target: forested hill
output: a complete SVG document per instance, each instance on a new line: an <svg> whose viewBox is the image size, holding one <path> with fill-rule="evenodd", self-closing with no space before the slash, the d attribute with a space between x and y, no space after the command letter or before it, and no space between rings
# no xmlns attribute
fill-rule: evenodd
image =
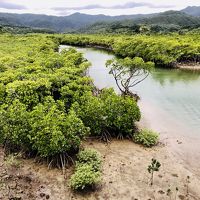
<svg viewBox="0 0 200 200"><path fill-rule="evenodd" d="M140 14L136 15L125 15L117 16L95 15L89 15L85 14L77 13L67 16L61 17L44 15L28 14L18 14L4 13L0 13L0 25L19 26L35 28L43 28L59 32L66 32L79 29L86 26L90 25L96 22L102 21L109 22L118 20L131 19L139 19L155 15L155 14L144 15Z"/></svg>
<svg viewBox="0 0 200 200"><path fill-rule="evenodd" d="M182 27L187 26L193 26L199 24L200 24L200 18L191 16L179 11L168 11L159 14L153 17L141 19L139 19L135 21L136 23L145 24L172 24L182 26Z"/></svg>
<svg viewBox="0 0 200 200"><path fill-rule="evenodd" d="M61 32L76 32L81 30L81 32L102 32L106 31L113 32L123 32L124 28L130 30L137 28L137 25L153 25L153 27L158 25L164 28L166 27L175 30L179 29L183 27L199 27L200 22L200 18L197 13L198 7L195 6L196 12L192 14L196 16L192 16L191 7L189 7L184 10L184 12L174 11L170 11L162 13L158 13L145 15L140 14L134 15L109 16L103 15L90 15L77 13L67 16L62 17L54 16L43 15L27 14L20 14L0 13L0 26L28 27L30 28L45 29L50 31Z"/></svg>
<svg viewBox="0 0 200 200"><path fill-rule="evenodd" d="M137 33L150 31L151 32L169 32L178 31L184 29L188 29L199 28L200 26L200 17L195 17L179 11L168 11L150 17L144 18L140 18L132 20L124 20L112 22L98 22L87 27L80 29L79 32L86 33Z"/></svg>
<svg viewBox="0 0 200 200"><path fill-rule="evenodd" d="M200 16L200 6L190 6L186 8L181 11L189 15L196 16Z"/></svg>

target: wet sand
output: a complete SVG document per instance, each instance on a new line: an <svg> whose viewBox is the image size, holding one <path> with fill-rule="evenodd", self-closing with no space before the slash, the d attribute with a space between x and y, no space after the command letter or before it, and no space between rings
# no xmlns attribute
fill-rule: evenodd
<svg viewBox="0 0 200 200"><path fill-rule="evenodd" d="M148 102L141 101L139 104L143 117L138 125L141 127L149 128L154 130L160 133L160 138L161 142L165 144L166 148L169 152L171 154L186 168L196 175L196 176L200 177L200 139L197 135L193 134L192 130L189 129L186 124L179 123L179 120L174 121L171 117L161 110L147 103Z"/></svg>
<svg viewBox="0 0 200 200"><path fill-rule="evenodd" d="M19 168L8 168L4 165L0 165L0 178L1 182L0 193L0 199L5 200L16 197L19 199L30 200L43 200L48 198L55 200L124 200L193 200L200 200L200 179L196 175L186 168L171 154L170 154L165 146L161 144L153 148L145 148L130 141L126 140L114 140L108 144L92 140L84 143L83 146L89 148L94 148L100 152L103 160L102 177L102 181L96 188L96 190L89 192L77 193L72 191L69 186L69 178L73 171L73 167L66 170L65 177L62 173L61 170L55 169L48 170L46 165L42 165L34 162L34 160L20 160L21 163ZM154 174L154 182L152 186L150 184L150 175L147 170L152 158L157 159L161 164L160 170ZM0 154L0 162L3 163L3 154ZM8 188L12 188L9 192Z"/></svg>
<svg viewBox="0 0 200 200"><path fill-rule="evenodd" d="M193 64L189 65L178 65L177 67L181 69L190 70L200 70L200 64L197 65L196 62L195 64L191 65Z"/></svg>

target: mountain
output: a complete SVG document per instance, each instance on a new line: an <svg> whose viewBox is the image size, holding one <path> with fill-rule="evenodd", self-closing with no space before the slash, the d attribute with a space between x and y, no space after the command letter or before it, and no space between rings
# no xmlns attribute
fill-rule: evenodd
<svg viewBox="0 0 200 200"><path fill-rule="evenodd" d="M87 27L79 29L78 32L85 33L138 33L147 31L158 32L170 32L177 31L184 28L195 28L200 27L200 18L198 17L191 16L185 13L178 11L168 11L161 13L152 15L152 16L140 18L131 19L118 21L110 22L98 22Z"/></svg>
<svg viewBox="0 0 200 200"><path fill-rule="evenodd" d="M149 17L155 14L145 15L140 15L142 14L134 15L110 16L102 15L90 15L78 13L73 14L69 16L61 17L44 15L28 14L16 14L4 13L0 13L0 25L19 26L35 28L43 28L59 32L66 32L78 29L92 24L96 22L102 21L109 22L118 20L131 19L136 19L148 17Z"/></svg>
<svg viewBox="0 0 200 200"><path fill-rule="evenodd" d="M56 16L41 15L31 14L20 14L0 13L0 26L19 27L25 27L33 29L39 29L46 30L54 32L73 32L78 30L82 30L82 31L90 29L92 33L95 28L95 30L104 29L110 28L110 31L115 30L115 27L124 29L132 29L137 31L137 27L135 24L157 25L182 26L194 27L199 26L199 18L195 16L192 16L186 13L195 8L197 11L199 7L187 7L184 12L176 11L169 11L162 13L147 14L147 15L143 14L127 15L116 16L96 15L92 15L77 13L67 16L60 17ZM196 11L196 15L198 16Z"/></svg>
<svg viewBox="0 0 200 200"><path fill-rule="evenodd" d="M185 27L199 25L200 23L200 18L191 16L185 13L178 11L167 11L162 13L161 13L155 16L149 18L139 19L135 21L138 25L138 23L143 24L169 24L178 25L182 27Z"/></svg>
<svg viewBox="0 0 200 200"><path fill-rule="evenodd" d="M25 14L16 14L4 13L0 13L0 25L20 26L24 27L39 28L46 28L52 30L54 30L60 32L65 31L63 30L68 29L70 30L78 27L76 24L64 17L49 16L45 15Z"/></svg>
<svg viewBox="0 0 200 200"><path fill-rule="evenodd" d="M200 16L200 6L190 6L186 8L181 11L189 15L194 16Z"/></svg>

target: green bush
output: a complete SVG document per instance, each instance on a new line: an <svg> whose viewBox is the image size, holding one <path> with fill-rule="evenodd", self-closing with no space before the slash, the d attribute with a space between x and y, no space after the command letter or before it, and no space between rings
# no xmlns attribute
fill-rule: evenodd
<svg viewBox="0 0 200 200"><path fill-rule="evenodd" d="M145 146L150 147L151 147L157 144L159 139L159 134L150 130L145 129L143 130L142 130L138 133L134 135L134 141L137 143L139 143Z"/></svg>
<svg viewBox="0 0 200 200"><path fill-rule="evenodd" d="M115 136L121 135L125 137L128 136L132 136L135 126L135 122L139 121L141 117L140 109L139 108L136 101L131 97L127 96L120 96L115 93L113 89L106 89L101 93L100 98L104 104L104 109L106 114L103 119L107 122L107 131L108 131Z"/></svg>
<svg viewBox="0 0 200 200"><path fill-rule="evenodd" d="M41 157L46 157L53 156L74 150L78 150L82 140L85 136L89 134L89 128L84 126L84 125L80 118L78 118L76 114L73 110L69 110L69 113L65 113L64 103L59 101L55 102L52 97L46 97L43 104L39 104L35 107L33 111L29 112L26 110L26 106L18 100L13 101L11 105L5 105L0 107L0 137L1 135L0 143L6 141L22 149L30 152L34 150L38 152Z"/></svg>
<svg viewBox="0 0 200 200"><path fill-rule="evenodd" d="M101 165L102 161L100 155L96 150L90 149L86 149L84 150L79 152L79 153L77 156L77 160L75 170L75 174L73 175L72 176L70 180L70 186L75 190L83 190L83 189L91 187L100 182L101 178Z"/></svg>
<svg viewBox="0 0 200 200"><path fill-rule="evenodd" d="M96 184L100 182L100 178L101 174L99 171L94 171L93 166L91 165L85 164L80 166L76 169L75 174L73 174L70 180L70 186L75 190L82 190L88 187L94 186Z"/></svg>
<svg viewBox="0 0 200 200"><path fill-rule="evenodd" d="M19 100L14 100L11 105L3 104L0 108L0 131L1 141L2 143L6 142L10 144L14 145L19 148L21 148L25 150L29 149L30 150L31 145L30 140L28 136L31 129L29 122L29 114L26 110L26 105L22 104Z"/></svg>
<svg viewBox="0 0 200 200"><path fill-rule="evenodd" d="M43 101L44 97L50 95L50 91L48 91L50 87L50 82L47 80L49 79L40 79L36 81L24 81L26 80L20 81L15 81L11 83L7 84L6 90L7 98L6 97L7 102L11 102L16 99L18 99L27 106L28 109L30 109L37 105L38 103Z"/></svg>
<svg viewBox="0 0 200 200"><path fill-rule="evenodd" d="M65 109L63 103L57 103L51 98L53 97L48 97L44 103L45 104L40 104L34 108L34 109L31 113L30 123L32 128L30 138L31 136L32 145L33 149L37 150L38 153L43 157L53 156L60 153L67 152L78 149L81 143L81 141L85 136L89 134L89 128L85 127L80 118L78 118L73 110L70 110L68 114L65 113L64 110Z"/></svg>
<svg viewBox="0 0 200 200"><path fill-rule="evenodd" d="M80 151L78 155L77 154L77 159L78 159L77 163L76 163L78 167L82 165L87 164L91 165L95 171L100 171L101 169L101 162L102 164L100 155L96 150L90 149L85 149L87 150Z"/></svg>
<svg viewBox="0 0 200 200"><path fill-rule="evenodd" d="M107 135L115 137L121 135L125 137L133 134L134 130L134 123L140 120L140 111L135 100L132 98L127 96L123 97L118 95L111 89L104 89L99 96L95 96L90 92L87 93L80 98L79 104L74 104L74 108L78 115L82 120L87 127L90 127L91 131L91 135L98 136Z"/></svg>
<svg viewBox="0 0 200 200"><path fill-rule="evenodd" d="M78 115L82 120L87 127L90 127L91 133L93 135L97 136L101 135L102 129L107 126L106 123L105 119L104 121L104 116L106 116L105 110L104 110L103 106L103 102L98 98L94 96L93 95L91 92L89 92L87 93L81 97L80 102L80 104L75 103L73 106Z"/></svg>

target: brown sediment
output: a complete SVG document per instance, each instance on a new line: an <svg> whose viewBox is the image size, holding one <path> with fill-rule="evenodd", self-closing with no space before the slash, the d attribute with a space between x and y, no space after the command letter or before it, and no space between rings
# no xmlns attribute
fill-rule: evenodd
<svg viewBox="0 0 200 200"><path fill-rule="evenodd" d="M34 160L26 160L20 159L21 163L19 168L13 169L9 169L4 165L0 166L1 176L0 199L9 199L8 195L19 198L32 200L53 199L65 200L65 199L88 200L102 199L115 200L125 200L134 199L143 200L152 199L161 200L176 199L181 199L200 200L200 177L184 167L180 161L173 155L169 152L166 145L160 144L156 147L152 148L145 148L128 140L114 140L108 144L92 140L84 143L83 146L89 148L93 148L97 150L101 153L103 159L102 180L101 184L97 187L95 191L82 193L76 193L70 190L69 185L69 178L73 170L73 167L69 168L63 176L61 170L55 169L48 170L46 165L41 165L37 163L34 163ZM150 186L150 175L147 170L152 158L157 159L162 165L159 172L155 172L153 186ZM1 163L4 163L3 158L3 149L0 149L1 155L0 154ZM9 186L12 190L8 191Z"/></svg>
<svg viewBox="0 0 200 200"><path fill-rule="evenodd" d="M181 64L177 65L177 68L181 69L190 70L200 70L200 64L194 63L196 64L192 63L190 64Z"/></svg>
<svg viewBox="0 0 200 200"><path fill-rule="evenodd" d="M192 199L200 199L200 186L198 185L200 180L196 175L184 167L180 161L170 153L165 145L161 144L151 149L142 147L133 143L134 142L126 140L124 141L116 141L116 140L107 145L100 143L94 142L89 145L93 148L96 148L104 157L103 179L101 191L97 193L98 199L119 199L139 199L143 200L150 199L164 200L171 199L175 199L176 194L178 200L180 195L186 199L194 200ZM147 168L153 158L157 159L162 165L159 172L155 173L154 182L153 186L150 186L150 175L147 170ZM189 177L189 195L187 192L187 177Z"/></svg>
<svg viewBox="0 0 200 200"><path fill-rule="evenodd" d="M175 120L171 116L167 114L151 103L140 101L139 103L143 117L138 125L142 128L149 128L154 130L160 133L161 140L167 142L166 148L184 167L188 169L197 176L200 177L200 167L199 169L200 163L200 140L199 136L187 127L187 124L180 123L179 120Z"/></svg>

